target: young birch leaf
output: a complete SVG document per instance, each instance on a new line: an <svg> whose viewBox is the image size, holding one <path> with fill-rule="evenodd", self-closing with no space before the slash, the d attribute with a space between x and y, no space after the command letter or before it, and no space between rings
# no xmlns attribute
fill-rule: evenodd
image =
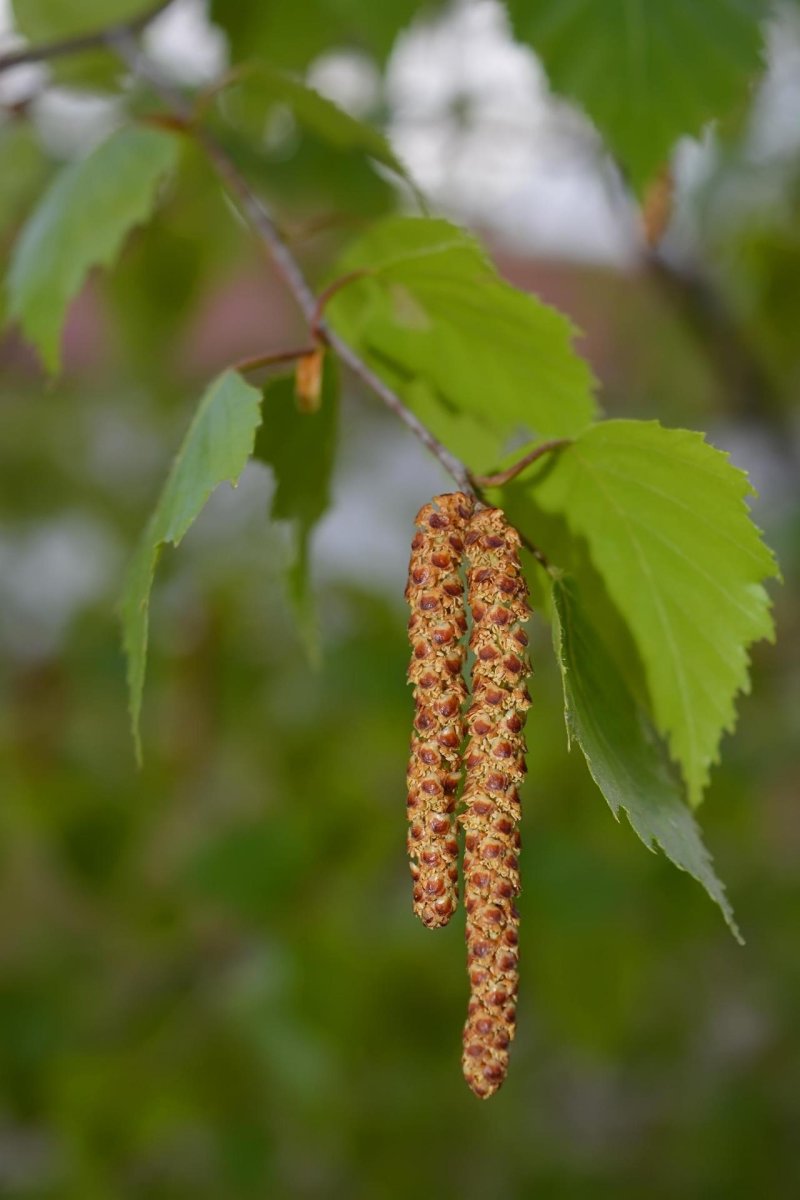
<svg viewBox="0 0 800 1200"><path fill-rule="evenodd" d="M254 455L272 469L276 485L270 512L271 518L291 523L294 541L294 556L288 571L289 592L302 638L312 662L319 659L317 620L309 587L309 550L313 529L329 507L331 482L337 439L339 387L336 365L328 356L324 362L321 402L318 411L304 414L297 407L294 381L291 377L279 378L270 382L264 390L263 422L255 443Z"/></svg>
<svg viewBox="0 0 800 1200"><path fill-rule="evenodd" d="M146 6L142 5L141 0L11 0L16 28L33 42L54 40L94 31L110 24L119 23L140 16Z"/></svg>
<svg viewBox="0 0 800 1200"><path fill-rule="evenodd" d="M387 363L401 375L422 378L458 412L466 412L506 438L522 428L546 436L572 435L585 427L595 414L590 370L572 347L573 328L566 318L531 295L518 291L501 279L476 240L465 231L443 220L391 217L376 224L340 260L339 273L363 269L367 275L341 289L331 300L328 311L332 325L364 354L379 374ZM413 395L403 395L413 404Z"/></svg>
<svg viewBox="0 0 800 1200"><path fill-rule="evenodd" d="M241 79L221 95L222 106L234 118L241 117L247 125L256 123L263 132L265 113L276 104L287 105L298 122L331 146L342 151L361 151L408 181L408 170L393 151L387 139L377 128L352 116L292 73L266 63L260 63L243 72Z"/></svg>
<svg viewBox="0 0 800 1200"><path fill-rule="evenodd" d="M249 56L269 60L299 70L334 47L368 53L382 64L387 59L398 33L420 12L428 12L442 6L442 0L383 0L379 3L368 3L358 0L273 0L267 5L263 0L211 0L210 11L212 19L224 29L230 45L232 61L239 61Z"/></svg>
<svg viewBox="0 0 800 1200"><path fill-rule="evenodd" d="M0 129L0 160L3 164L3 169L0 173L0 236L4 239L9 229L19 220L29 203L38 193L47 174L48 166L36 133L28 122L18 121L8 121Z"/></svg>
<svg viewBox="0 0 800 1200"><path fill-rule="evenodd" d="M769 599L760 582L778 574L776 563L750 518L745 497L753 491L746 476L695 432L661 427L658 423L613 419L590 428L550 462L537 463L525 485L545 512L563 514L573 535L585 537L591 557L617 609L628 624L641 657L656 724L682 768L691 804L699 804L723 733L734 728L736 693L749 688L747 646L773 633Z"/></svg>
<svg viewBox="0 0 800 1200"><path fill-rule="evenodd" d="M226 371L211 383L204 394L171 469L155 510L144 532L127 574L121 604L124 647L128 662L129 703L137 760L142 761L139 723L147 654L149 599L156 565L162 545L169 542L177 546L206 503L212 491L222 482L228 481L235 486L253 450L256 430L260 422L261 393L232 371Z"/></svg>
<svg viewBox="0 0 800 1200"><path fill-rule="evenodd" d="M598 126L638 192L668 157L676 141L683 135L698 135L707 121L726 116L746 99L756 77L763 68L763 41L759 22L770 11L766 0L613 0L536 0L506 0L517 38L528 42L541 58L554 88L580 103Z"/></svg>
<svg viewBox="0 0 800 1200"><path fill-rule="evenodd" d="M141 16L145 7L140 0L11 0L15 29L33 44L58 40L88 33ZM79 50L51 61L49 68L52 80L60 84L92 89L104 89L114 84L123 74L122 64L109 48L103 46Z"/></svg>
<svg viewBox="0 0 800 1200"><path fill-rule="evenodd" d="M9 315L19 320L22 330L38 348L46 367L54 373L59 369L61 328L71 300L75 297L92 267L112 264L130 230L150 216L162 178L175 164L178 144L173 136L154 129L130 127L113 134L84 159L67 165L55 178L24 227L14 248L8 277Z"/></svg>
<svg viewBox="0 0 800 1200"><path fill-rule="evenodd" d="M723 886L717 876L693 815L683 800L683 788L649 719L637 703L588 616L575 583L568 575L556 581L553 590L555 604L554 643L562 674L568 739L579 744L592 776L617 818L622 807L636 833L650 850L658 844L670 860L699 881L720 908L735 938L742 940Z"/></svg>
<svg viewBox="0 0 800 1200"><path fill-rule="evenodd" d="M415 413L434 436L462 461L475 467L484 466L488 469L501 460L507 438L499 434L496 429L490 429L476 417L454 406L421 376L399 370L397 366L381 358L380 373L385 382L398 394L402 394L407 406Z"/></svg>

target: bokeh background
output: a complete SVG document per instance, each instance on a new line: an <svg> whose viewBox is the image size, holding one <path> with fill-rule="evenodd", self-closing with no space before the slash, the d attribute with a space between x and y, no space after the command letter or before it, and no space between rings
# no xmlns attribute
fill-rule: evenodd
<svg viewBox="0 0 800 1200"><path fill-rule="evenodd" d="M748 943L738 948L701 889L614 821L577 752L567 753L558 675L544 622L532 625L536 677L523 827L522 994L510 1079L495 1099L479 1104L460 1079L460 1033L466 999L462 918L434 937L411 917L405 852L404 773L410 718L402 589L415 510L446 483L422 449L347 381L332 508L314 539L314 577L322 630L322 666L308 665L285 596L286 531L267 522L272 479L252 463L237 490L221 488L178 552L164 552L154 596L142 772L133 765L116 608L123 571L205 381L234 359L296 343L301 328L276 279L191 150L154 223L133 236L114 275L93 277L68 319L63 378L50 385L14 331L2 341L0 393L0 1196L77 1200L383 1197L780 1198L800 1195L800 805L799 439L800 339L800 22L789 6L768 23L766 76L732 127L678 147L676 211L658 257L647 254L624 182L583 115L552 95L532 52L512 43L500 5L484 0L419 15L395 38L413 4L351 9L352 39L311 19L300 3L177 2L146 34L148 51L180 84L203 85L245 54L271 54L352 111L383 124L435 207L483 233L506 276L566 310L582 329L606 411L703 429L753 476L757 519L780 556L786 582L774 590L779 643L754 647L752 684L700 817ZM276 105L250 165L312 276L320 279L339 245L373 216L411 202L367 160L317 142ZM121 110L105 66L96 77L34 69L0 78L0 246L5 256L45 177L112 128ZM2 9L3 46L18 41L9 7Z"/></svg>

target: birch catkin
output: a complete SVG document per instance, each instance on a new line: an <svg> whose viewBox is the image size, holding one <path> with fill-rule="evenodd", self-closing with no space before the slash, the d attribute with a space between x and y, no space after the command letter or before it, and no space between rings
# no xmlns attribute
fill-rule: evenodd
<svg viewBox="0 0 800 1200"><path fill-rule="evenodd" d="M464 550L464 538L474 502L460 492L438 496L417 513L406 594L411 610L408 630L413 654L407 675L414 688L415 713L407 778L408 847L413 883L413 908L427 927L445 926L456 907L458 892L457 842L454 824L455 796L460 779L460 756L464 730L462 711L467 691L462 672L465 655L462 639L466 631L464 591L459 572Z"/></svg>
<svg viewBox="0 0 800 1200"><path fill-rule="evenodd" d="M514 1035L518 981L518 916L514 901L520 890L518 865L520 804L518 790L526 769L523 725L530 702L526 684L530 671L523 625L529 615L526 585L519 561L520 538L499 509L486 508L474 513L466 535L468 598L474 623L470 644L475 656L472 674L472 700L466 719L469 735L465 758L466 775L461 822L465 830L464 884L470 1000L463 1038L463 1069L467 1084L482 1099L494 1093L504 1080L508 1064L508 1048Z"/></svg>

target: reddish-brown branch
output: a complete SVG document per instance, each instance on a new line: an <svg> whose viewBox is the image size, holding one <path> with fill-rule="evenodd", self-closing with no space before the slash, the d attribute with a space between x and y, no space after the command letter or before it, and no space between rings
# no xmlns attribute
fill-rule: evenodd
<svg viewBox="0 0 800 1200"><path fill-rule="evenodd" d="M19 66L48 61L77 54L85 51L104 47L112 49L114 41L121 35L131 36L141 32L158 16L172 4L174 0L159 0L138 16L122 22L85 33L24 48L0 56L0 73Z"/></svg>
<svg viewBox="0 0 800 1200"><path fill-rule="evenodd" d="M519 531L522 544L525 548L547 573L552 573L551 564L545 555L526 535Z"/></svg>
<svg viewBox="0 0 800 1200"><path fill-rule="evenodd" d="M115 52L135 77L147 82L164 103L175 128L190 132L204 152L231 197L264 247L304 316L315 338L329 347L437 459L461 490L477 496L477 490L466 466L447 449L345 340L332 329L322 317L323 307L334 291L350 280L346 277L318 297L314 294L269 210L250 186L222 145L204 128L197 123L197 113L187 98L163 78L140 52L135 38L151 21L169 6L172 0L159 0L136 18L82 35L23 49L0 57L0 73L20 65L51 60L99 47L105 47Z"/></svg>
<svg viewBox="0 0 800 1200"><path fill-rule="evenodd" d="M296 243L336 229L347 227L359 227L365 225L365 218L358 214L339 212L328 212L303 220L293 220L283 226L283 236L289 243Z"/></svg>
<svg viewBox="0 0 800 1200"><path fill-rule="evenodd" d="M473 475L472 478L474 483L481 487L502 487L539 459L548 454L572 444L572 439L568 438L551 439L540 444L518 461L504 470L492 475Z"/></svg>
<svg viewBox="0 0 800 1200"><path fill-rule="evenodd" d="M346 286L371 274L367 268L361 268L352 271L334 280L321 291L317 297L313 316L310 322L311 331L313 336L318 336L326 306L333 297Z"/></svg>
<svg viewBox="0 0 800 1200"><path fill-rule="evenodd" d="M335 353L351 370L403 423L437 459L461 490L471 494L476 492L468 470L405 405L401 399L363 360L358 353L323 320L316 320L318 299L307 282L299 264L284 240L269 210L216 139L204 128L195 125L193 134L229 193L264 247L315 335ZM191 105L182 94L165 81L141 54L129 28L113 33L109 41L133 74L147 82L173 114L190 125L195 115Z"/></svg>
<svg viewBox="0 0 800 1200"><path fill-rule="evenodd" d="M271 352L256 356L252 356L241 360L232 365L232 369L243 373L248 373L270 366L295 361L314 353L315 345L306 345L301 347Z"/></svg>

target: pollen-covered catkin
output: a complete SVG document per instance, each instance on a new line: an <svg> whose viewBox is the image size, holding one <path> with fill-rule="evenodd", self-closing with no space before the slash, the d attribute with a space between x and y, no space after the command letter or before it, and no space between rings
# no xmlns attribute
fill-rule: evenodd
<svg viewBox="0 0 800 1200"><path fill-rule="evenodd" d="M408 677L414 688L415 712L407 777L408 848L413 884L413 909L427 927L445 926L456 907L458 892L458 851L454 819L455 797L460 779L460 758L464 729L462 709L467 694L463 671L465 648L462 640L466 631L464 589L460 573L467 523L474 507L471 498L459 492L437 496L417 513L406 594L411 610L408 628L412 652Z"/></svg>
<svg viewBox="0 0 800 1200"><path fill-rule="evenodd" d="M470 643L475 656L472 671L472 698L466 720L469 736L465 757L466 778L460 819L465 831L464 876L467 954L470 991L468 1013L463 1036L463 1070L468 1085L478 1097L487 1098L502 1084L507 1070L509 1045L514 1036L518 985L518 914L514 903L520 887L518 867L520 802L518 791L526 769L523 727L530 700L526 685L530 670L524 624L530 615L527 590L519 559L520 538L499 509L482 507L472 518L466 534L468 600L474 622Z"/></svg>

